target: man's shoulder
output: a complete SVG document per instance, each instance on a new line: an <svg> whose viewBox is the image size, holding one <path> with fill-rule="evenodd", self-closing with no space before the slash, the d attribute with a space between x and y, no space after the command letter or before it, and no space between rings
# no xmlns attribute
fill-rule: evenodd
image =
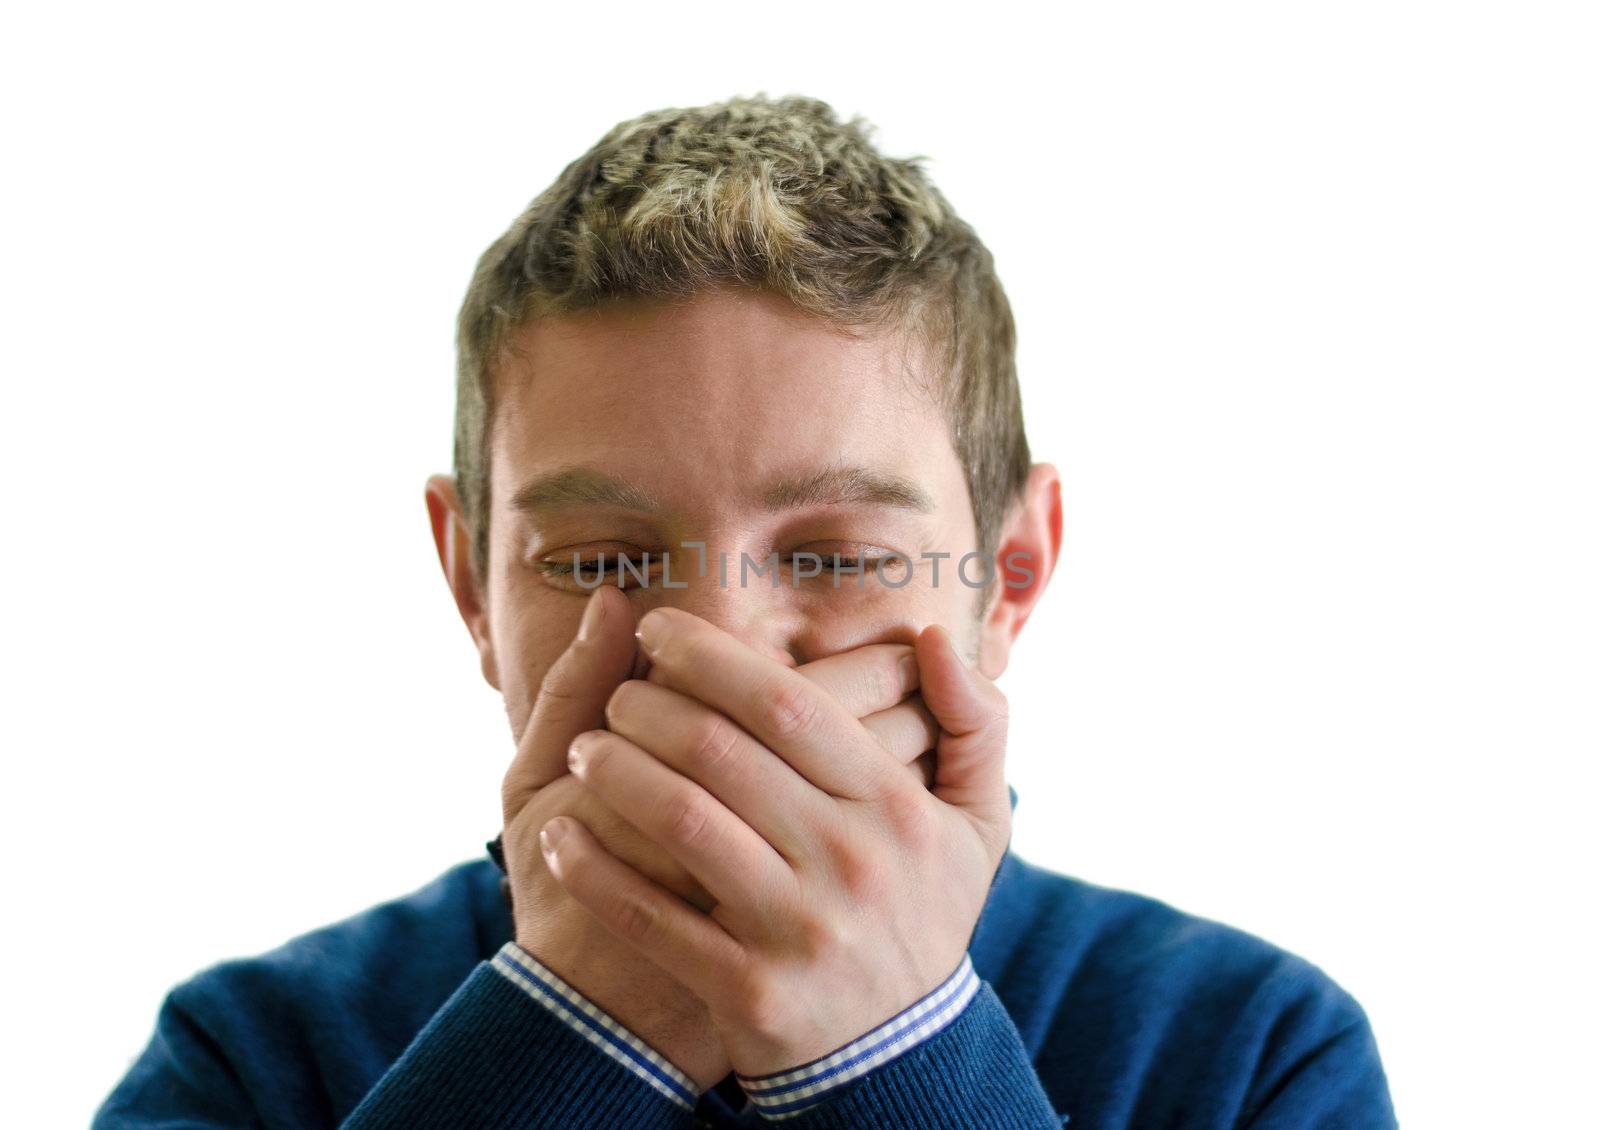
<svg viewBox="0 0 1600 1130"><path fill-rule="evenodd" d="M1060 1063L1060 1072L1074 1077L1068 1089L1093 1088L1093 1079L1120 1078L1133 1092L1230 1095L1247 1108L1270 1079L1283 1080L1332 1042L1348 1041L1355 1056L1377 1059L1366 1017L1357 1001L1317 965L1245 930L1183 911L1147 895L1086 882L1007 856L974 942L974 961L1006 1005L1034 1058Z"/></svg>
<svg viewBox="0 0 1600 1130"><path fill-rule="evenodd" d="M1089 986L1123 1008L1188 1005L1216 1008L1231 1000L1242 1007L1250 999L1324 999L1328 1007L1346 1010L1353 1021L1359 1017L1359 1005L1322 970L1306 959L1245 930L1179 909L1148 895L1087 882L1008 856L975 941L994 966L989 975L1002 982L1032 982L1036 989L1074 990Z"/></svg>
<svg viewBox="0 0 1600 1130"><path fill-rule="evenodd" d="M218 1124L256 1124L258 1111L278 1112L274 1125L333 1125L354 1108L425 1023L511 931L495 865L485 860L456 865L420 889L296 937L260 955L220 962L183 981L166 995L149 1045L103 1106L95 1125L120 1126L131 1111L142 1112L138 1125L153 1124L152 1111L192 1111L185 1103L203 1104Z"/></svg>
<svg viewBox="0 0 1600 1130"><path fill-rule="evenodd" d="M172 990L173 1003L213 1025L248 1027L258 1036L273 1030L366 1027L373 1035L406 1041L468 974L509 936L509 920L499 889L500 872L488 859L458 864L418 889L293 938L268 951L253 956L226 960L202 971Z"/></svg>

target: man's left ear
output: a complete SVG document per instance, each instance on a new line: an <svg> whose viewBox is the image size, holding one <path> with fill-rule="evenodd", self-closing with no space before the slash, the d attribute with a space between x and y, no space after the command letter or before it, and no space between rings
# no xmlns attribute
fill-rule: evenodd
<svg viewBox="0 0 1600 1130"><path fill-rule="evenodd" d="M980 631L979 669L987 678L996 679L1007 668L1011 647L1046 587L1059 556L1062 542L1063 520L1059 471L1049 463L1033 464L1022 495L1010 511L996 551L996 574Z"/></svg>

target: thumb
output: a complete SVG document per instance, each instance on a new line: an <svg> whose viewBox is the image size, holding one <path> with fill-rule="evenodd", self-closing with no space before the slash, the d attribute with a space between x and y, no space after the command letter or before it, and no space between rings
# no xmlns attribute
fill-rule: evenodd
<svg viewBox="0 0 1600 1130"><path fill-rule="evenodd" d="M503 813L508 824L537 790L567 772L567 747L580 732L605 727L604 708L613 690L628 678L636 662L637 650L633 637L634 619L628 599L613 585L602 585L589 597L578 635L544 675L502 786Z"/></svg>
<svg viewBox="0 0 1600 1130"><path fill-rule="evenodd" d="M914 644L924 702L939 725L933 793L942 800L987 821L1008 819L1010 809L1004 774L1004 756L1008 722L1008 702L997 686L965 661L945 627L931 624L920 633Z"/></svg>

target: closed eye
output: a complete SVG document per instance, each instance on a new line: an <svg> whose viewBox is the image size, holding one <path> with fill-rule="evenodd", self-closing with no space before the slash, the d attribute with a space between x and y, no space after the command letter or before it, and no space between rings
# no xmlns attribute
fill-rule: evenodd
<svg viewBox="0 0 1600 1130"><path fill-rule="evenodd" d="M617 552L579 550L565 556L535 561L534 567L560 587L586 593L606 583L625 589L647 588L670 575L675 585L698 574L701 559L698 554L679 555L669 562L664 552L646 551ZM803 569L792 577L795 584L801 580L830 582L837 576L874 574L888 563L903 562L907 558L892 549L858 543L828 543L774 556L778 564L787 570ZM729 554L722 577L739 577L746 564L740 557ZM774 557L758 560L751 558L748 565L763 577ZM709 566L708 575L715 575L715 565Z"/></svg>

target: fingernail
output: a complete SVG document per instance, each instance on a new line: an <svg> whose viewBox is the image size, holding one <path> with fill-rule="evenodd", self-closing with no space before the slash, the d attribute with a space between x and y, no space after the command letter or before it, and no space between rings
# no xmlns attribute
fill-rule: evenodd
<svg viewBox="0 0 1600 1130"><path fill-rule="evenodd" d="M605 614L602 589L597 589L589 598L580 625L577 636L579 641L586 641L598 636Z"/></svg>
<svg viewBox="0 0 1600 1130"><path fill-rule="evenodd" d="M543 851L547 853L553 853L567 833L565 822L558 819L547 823L541 830L539 838Z"/></svg>
<svg viewBox="0 0 1600 1130"><path fill-rule="evenodd" d="M650 610L640 621L635 633L636 638L643 649L653 657L664 640L667 632L666 617L658 610Z"/></svg>
<svg viewBox="0 0 1600 1130"><path fill-rule="evenodd" d="M916 682L918 674L915 655L905 655L899 660L897 673L902 688Z"/></svg>
<svg viewBox="0 0 1600 1130"><path fill-rule="evenodd" d="M587 760L588 750L584 735L580 734L569 746L567 754L567 761L570 769L576 773L580 772Z"/></svg>

